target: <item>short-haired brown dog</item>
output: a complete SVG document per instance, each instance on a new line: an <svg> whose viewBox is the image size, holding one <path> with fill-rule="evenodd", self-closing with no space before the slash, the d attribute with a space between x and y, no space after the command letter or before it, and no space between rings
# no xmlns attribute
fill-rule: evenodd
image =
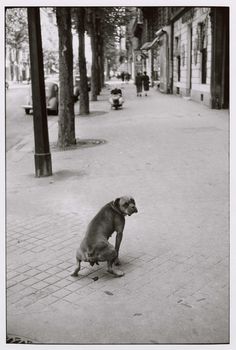
<svg viewBox="0 0 236 350"><path fill-rule="evenodd" d="M72 276L77 276L81 266L81 261L88 262L93 266L95 263L107 261L107 271L117 277L121 277L125 274L121 271L112 268L112 264L119 265L118 254L119 256L119 250L123 234L125 223L125 215L129 216L138 212L134 198L127 196L122 197L118 198L114 201L108 203L103 207L101 209L88 225L87 231L76 254L76 258L78 266L75 270ZM116 230L116 236L115 247L107 241Z"/></svg>

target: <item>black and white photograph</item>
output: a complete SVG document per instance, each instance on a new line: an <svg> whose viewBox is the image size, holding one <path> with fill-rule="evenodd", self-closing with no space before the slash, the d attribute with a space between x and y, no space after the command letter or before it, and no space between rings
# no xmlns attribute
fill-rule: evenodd
<svg viewBox="0 0 236 350"><path fill-rule="evenodd" d="M74 2L14 2L1 5L3 36L2 82L5 137L3 162L5 157L5 211L3 229L3 301L5 305L1 312L4 328L3 345L13 344L42 345L86 346L153 346L159 350L163 346L178 346L188 350L193 345L203 346L207 349L231 349L230 250L230 167L231 73L230 62L232 13L229 3L176 4L165 2L99 3Z"/></svg>

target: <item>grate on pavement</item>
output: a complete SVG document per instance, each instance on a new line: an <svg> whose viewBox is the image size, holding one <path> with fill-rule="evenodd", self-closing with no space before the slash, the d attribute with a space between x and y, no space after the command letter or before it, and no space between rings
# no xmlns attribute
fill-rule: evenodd
<svg viewBox="0 0 236 350"><path fill-rule="evenodd" d="M33 344L33 341L25 337L22 337L14 335L7 335L6 342L6 343L19 344Z"/></svg>

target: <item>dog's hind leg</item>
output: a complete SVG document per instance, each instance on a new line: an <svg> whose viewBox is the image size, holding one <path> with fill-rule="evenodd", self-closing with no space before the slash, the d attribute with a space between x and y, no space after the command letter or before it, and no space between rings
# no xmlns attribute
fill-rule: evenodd
<svg viewBox="0 0 236 350"><path fill-rule="evenodd" d="M77 257L76 260L77 258L77 263L78 265L74 272L70 275L73 277L78 277L78 272L80 271L81 265L81 259L80 261Z"/></svg>

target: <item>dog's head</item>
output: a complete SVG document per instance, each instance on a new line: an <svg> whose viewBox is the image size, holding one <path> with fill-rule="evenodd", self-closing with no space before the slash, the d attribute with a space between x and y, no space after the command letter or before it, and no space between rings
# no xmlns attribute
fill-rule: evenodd
<svg viewBox="0 0 236 350"><path fill-rule="evenodd" d="M127 196L123 196L123 197L118 198L114 201L114 205L121 211L123 215L127 215L130 216L134 213L137 213L138 211L136 207L135 200L131 197Z"/></svg>

